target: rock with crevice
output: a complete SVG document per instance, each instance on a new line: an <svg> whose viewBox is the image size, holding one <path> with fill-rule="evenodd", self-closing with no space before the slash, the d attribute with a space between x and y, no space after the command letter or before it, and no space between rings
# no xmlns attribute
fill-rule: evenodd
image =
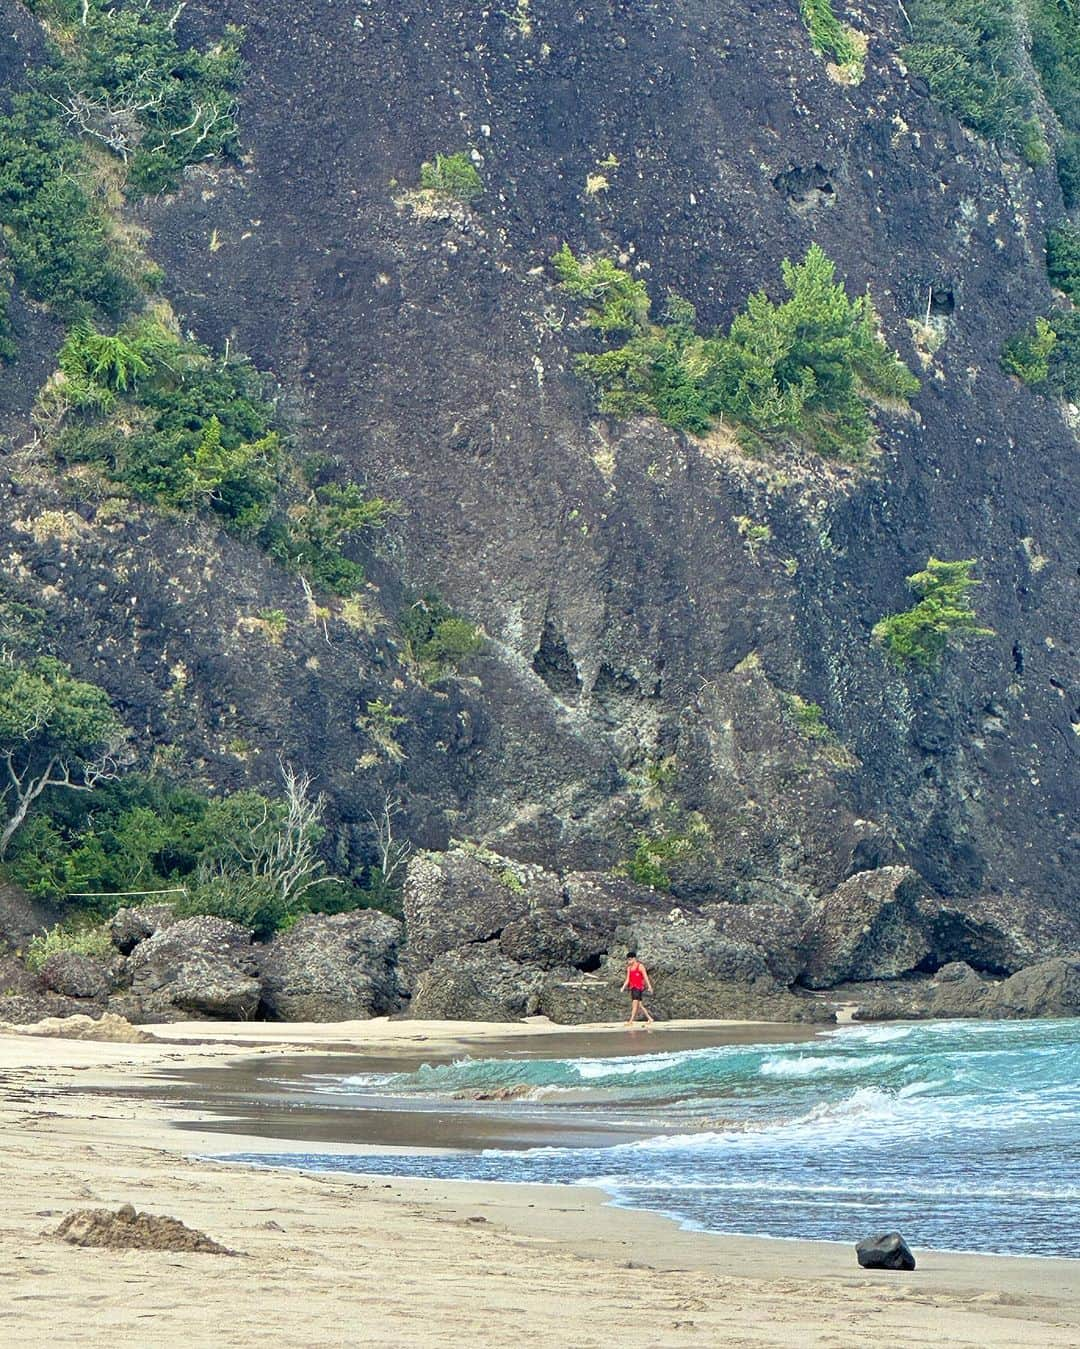
<svg viewBox="0 0 1080 1349"><path fill-rule="evenodd" d="M260 955L263 1011L281 1020L326 1022L380 1016L400 1010L403 995L397 965L404 929L400 921L382 912L367 910L334 915L312 914L302 917L289 931L279 934Z"/></svg>
<svg viewBox="0 0 1080 1349"><path fill-rule="evenodd" d="M933 948L922 903L928 889L920 876L909 866L891 866L855 874L821 900L807 922L804 934L806 961L800 981L811 989L827 989L844 982L868 979L893 979L917 970L932 958Z"/></svg>
<svg viewBox="0 0 1080 1349"><path fill-rule="evenodd" d="M119 908L108 923L109 936L113 944L122 954L127 955L140 943L179 920L171 904L162 903Z"/></svg>
<svg viewBox="0 0 1080 1349"><path fill-rule="evenodd" d="M486 943L441 954L418 978L409 1007L409 1016L416 1018L507 1022L536 1014L539 1009L539 996L544 976L537 968L519 964L503 956L496 943Z"/></svg>
<svg viewBox="0 0 1080 1349"><path fill-rule="evenodd" d="M180 1013L196 1017L246 1019L256 1014L262 992L256 974L256 956L252 947L250 930L228 920L207 914L180 920L138 944L125 963L130 980L130 993L113 1009L141 1020L176 1019Z"/></svg>

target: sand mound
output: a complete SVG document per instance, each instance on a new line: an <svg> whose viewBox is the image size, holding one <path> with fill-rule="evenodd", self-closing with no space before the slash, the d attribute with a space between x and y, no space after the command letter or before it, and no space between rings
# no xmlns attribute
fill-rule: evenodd
<svg viewBox="0 0 1080 1349"><path fill-rule="evenodd" d="M48 1017L31 1024L0 1023L0 1033L30 1035L121 1043L140 1043L153 1041L155 1037L132 1024L123 1017L112 1013L104 1013L98 1020L86 1015L78 1014L66 1017Z"/></svg>
<svg viewBox="0 0 1080 1349"><path fill-rule="evenodd" d="M71 1244L83 1247L102 1247L110 1249L132 1249L231 1255L237 1254L173 1217L137 1213L133 1205L125 1204L114 1212L107 1209L90 1209L76 1211L67 1215L53 1234Z"/></svg>

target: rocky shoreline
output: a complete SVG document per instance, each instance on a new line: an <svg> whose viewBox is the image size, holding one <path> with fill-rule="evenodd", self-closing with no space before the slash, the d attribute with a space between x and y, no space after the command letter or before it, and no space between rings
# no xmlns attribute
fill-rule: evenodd
<svg viewBox="0 0 1080 1349"><path fill-rule="evenodd" d="M388 1015L507 1022L536 1014L565 1025L618 1019L625 1010L620 988L626 950L635 946L649 965L657 991L651 1005L661 1018L733 1018L812 1023L913 1018L1066 1016L1080 1014L1080 938L1066 930L1049 933L1002 904L973 900L951 908L910 867L892 866L857 873L820 899L762 885L746 902L687 903L605 872L577 872L561 875L480 849L461 847L412 859L404 890L404 922L378 910L306 915L266 944L255 942L249 929L215 916L178 917L167 904L120 909L107 925L113 953L106 958L60 950L32 974L15 953L41 917L40 907L5 892L5 926L13 951L1 959L0 1022L27 1023L48 1016L111 1012L147 1024L189 1018L331 1022Z"/></svg>

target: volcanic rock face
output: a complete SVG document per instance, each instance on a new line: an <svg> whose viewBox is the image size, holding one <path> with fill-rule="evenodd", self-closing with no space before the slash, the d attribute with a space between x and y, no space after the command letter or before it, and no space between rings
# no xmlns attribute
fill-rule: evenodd
<svg viewBox="0 0 1080 1349"><path fill-rule="evenodd" d="M801 977L809 988L828 988L844 982L870 978L892 978L919 968L931 955L932 949L920 903L925 893L925 884L910 867L887 867L874 872L862 872L848 880L822 902L809 921L806 937L806 966Z"/></svg>
<svg viewBox="0 0 1080 1349"><path fill-rule="evenodd" d="M139 210L180 324L213 345L246 352L275 376L305 452L340 455L346 473L402 505L371 572L388 615L430 585L492 637L466 680L423 688L386 626L364 634L334 622L325 637L295 579L208 523L180 524L135 505L120 519L87 502L70 538L29 527L61 498L41 474L19 481L0 530L14 600L36 604L78 674L104 684L151 743L175 742L215 785L269 784L278 754L318 772L331 801L332 845L352 865L371 862L371 811L400 773L411 841L433 849L464 835L555 871L604 870L624 859L640 812L630 779L653 759L675 762L671 796L699 813L712 831L707 864L674 880L677 903L738 900L747 885L776 882L827 895L854 873L905 862L950 904L985 895L1075 916L1070 851L1074 545L1073 435L1057 408L999 370L1001 343L1051 304L1042 241L1062 206L1050 166L1031 171L943 117L898 59L908 31L896 6L869 7L866 79L856 89L831 81L793 4L713 11L692 4L579 7L554 0L523 29L500 10L372 0L361 8L229 0L187 5L178 23L185 37L216 37L224 20L244 26L250 75L241 95L242 165L191 169L180 191ZM924 378L911 415L879 409L879 455L870 473L780 447L767 462L744 459L720 436L698 443L644 419L599 419L572 361L583 340L546 264L560 241L621 257L647 279L657 308L669 287L696 302L702 324L722 324L761 285L777 295L780 261L820 242L853 292L872 291L887 339ZM875 620L909 602L904 579L929 556L978 559L980 617L997 635L928 679L892 670L868 638ZM19 305L23 353L1 391L2 433L24 443L31 403L54 359L57 326ZM475 150L486 191L473 205L419 211L407 199L423 159L457 148ZM379 696L405 718L397 764L379 756L356 713ZM792 693L820 704L832 741L802 737L784 710ZM266 651L237 619L267 609L287 615L286 639ZM928 298L943 341L932 352L914 343ZM34 25L8 2L3 18L32 54ZM770 540L749 553L738 520L769 527Z"/></svg>

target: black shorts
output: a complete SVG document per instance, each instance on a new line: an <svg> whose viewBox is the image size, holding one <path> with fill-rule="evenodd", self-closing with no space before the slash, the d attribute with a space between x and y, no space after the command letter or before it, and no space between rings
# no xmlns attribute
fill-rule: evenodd
<svg viewBox="0 0 1080 1349"><path fill-rule="evenodd" d="M645 998L646 991L644 988L638 989L629 988L629 994L631 1001L641 1001Z"/></svg>

